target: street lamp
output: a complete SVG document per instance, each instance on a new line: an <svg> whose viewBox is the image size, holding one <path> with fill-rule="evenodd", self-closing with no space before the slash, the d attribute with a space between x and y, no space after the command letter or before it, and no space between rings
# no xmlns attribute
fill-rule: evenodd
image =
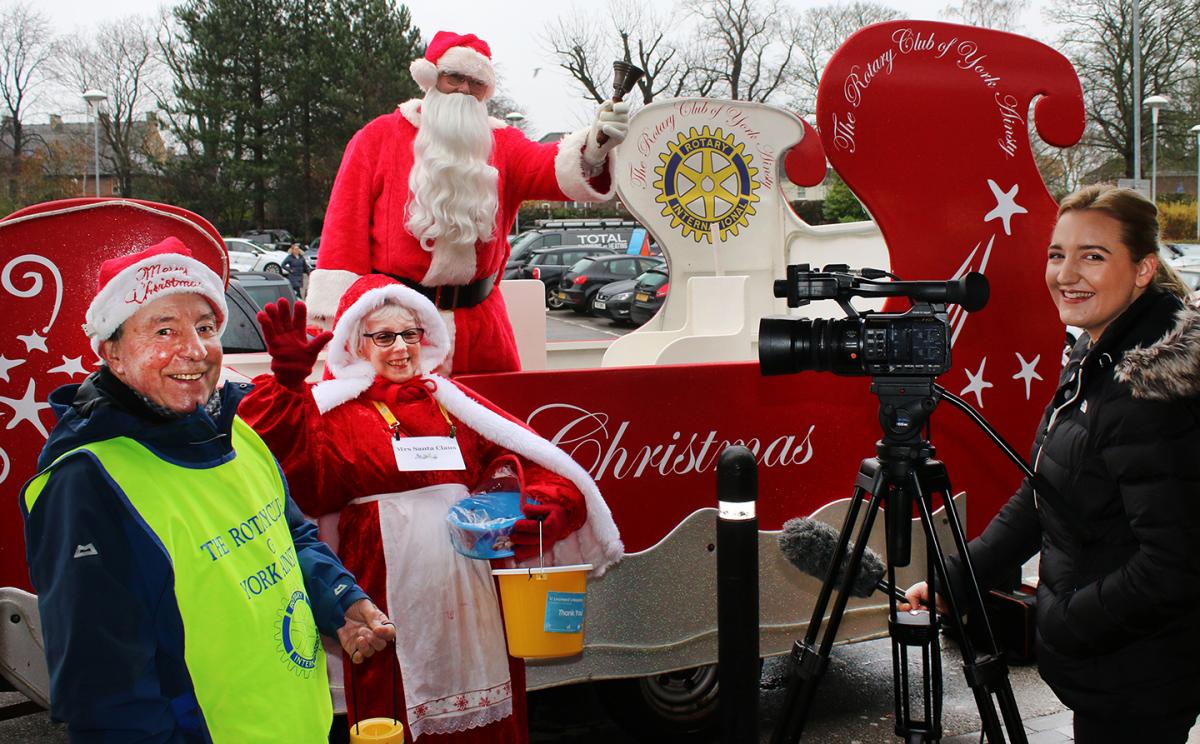
<svg viewBox="0 0 1200 744"><path fill-rule="evenodd" d="M1197 199L1196 203L1197 209L1197 239L1200 240L1200 124L1192 127L1189 131L1197 136Z"/></svg>
<svg viewBox="0 0 1200 744"><path fill-rule="evenodd" d="M1153 95L1146 98L1143 102L1144 106L1150 108L1152 116L1152 175L1150 188L1151 192L1150 197L1152 202L1156 200L1157 173L1157 129L1159 109L1169 104L1169 99L1164 96L1158 95Z"/></svg>
<svg viewBox="0 0 1200 744"><path fill-rule="evenodd" d="M94 143L95 165L95 193L98 198L100 195L100 176L99 153L99 106L103 101L107 100L107 95L102 91L93 88L86 91L81 95L88 105L89 113L94 113Z"/></svg>

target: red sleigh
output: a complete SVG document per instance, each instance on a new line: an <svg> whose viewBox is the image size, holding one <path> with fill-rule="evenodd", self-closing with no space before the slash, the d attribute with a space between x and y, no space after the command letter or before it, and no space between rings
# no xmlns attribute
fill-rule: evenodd
<svg viewBox="0 0 1200 744"><path fill-rule="evenodd" d="M639 111L618 154L618 184L623 200L669 255L673 291L655 320L604 350L603 366L550 370L524 345L525 372L463 378L466 383L527 422L589 469L612 508L630 556L589 588L588 650L576 660L529 668L531 687L613 676L636 677L704 666L715 662L715 559L712 542L715 459L727 442L748 444L760 460L758 516L762 530L774 531L789 517L812 514L836 524L861 459L871 455L880 429L866 379L813 373L765 378L755 363L758 318L789 311L770 289L789 263L868 265L889 270L904 279L948 279L981 270L991 281L991 301L981 313L951 312L954 367L938 381L973 404L1022 452L1059 372L1063 330L1054 319L1040 271L1056 208L1037 171L1029 140L1030 103L1040 138L1059 147L1075 143L1083 129L1079 82L1065 58L1038 42L1005 33L932 22L898 21L868 27L850 37L829 63L818 95L816 131L788 112L756 104L698 99L659 101ZM100 261L176 233L225 276L224 250L217 232L203 219L176 208L131 201L70 200L31 208L0 222L0 297L7 330L0 345L0 584L28 588L16 495L54 422L44 400L54 386L81 380L95 362L79 328ZM961 414L942 408L934 415L932 441L947 464L973 536L1013 492L1021 476ZM797 573L765 540L762 552L762 653L784 653L803 631L818 582ZM873 215L875 223L808 227L788 209L781 177L812 185L825 177L825 157ZM842 628L851 640L883 632L883 599L855 600ZM230 372L250 376L265 368L263 355L228 356ZM805 309L811 316L840 317L841 311L817 304ZM560 355L587 351L557 346L548 352L551 366ZM522 287L505 282L518 300Z"/></svg>

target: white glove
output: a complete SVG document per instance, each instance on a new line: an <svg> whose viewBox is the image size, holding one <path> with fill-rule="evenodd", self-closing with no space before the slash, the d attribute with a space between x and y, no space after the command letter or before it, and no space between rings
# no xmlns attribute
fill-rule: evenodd
<svg viewBox="0 0 1200 744"><path fill-rule="evenodd" d="M626 138L629 128L629 114L630 104L626 102L615 103L609 99L599 108L596 120L593 124L586 143L583 154L584 161L595 170L600 168L608 157L608 153ZM609 137L602 145L598 139L601 132Z"/></svg>

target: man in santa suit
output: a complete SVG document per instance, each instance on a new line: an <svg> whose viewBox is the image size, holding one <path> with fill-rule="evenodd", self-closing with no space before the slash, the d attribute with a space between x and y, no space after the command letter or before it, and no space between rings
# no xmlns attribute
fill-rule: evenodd
<svg viewBox="0 0 1200 744"><path fill-rule="evenodd" d="M623 140L628 130L628 104L604 103L594 124L553 144L534 144L519 131L487 115L485 102L495 93L495 74L488 45L473 35L439 31L410 71L426 96L403 103L397 111L369 122L350 140L335 181L325 219L317 268L311 276L308 297L311 316L328 326L344 291L361 276L370 273L387 274L430 298L440 310L451 332L452 351L441 371L448 373L513 371L520 368L516 344L502 296L496 289L510 251L506 235L523 200L588 201L608 200L612 195L610 150Z"/></svg>

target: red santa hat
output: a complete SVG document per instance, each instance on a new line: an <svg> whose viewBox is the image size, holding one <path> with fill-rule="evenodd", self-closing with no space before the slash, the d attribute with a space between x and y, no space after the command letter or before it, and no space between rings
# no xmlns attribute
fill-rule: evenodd
<svg viewBox="0 0 1200 744"><path fill-rule="evenodd" d="M421 89L427 92L436 85L439 72L455 73L484 82L488 86L482 100L490 99L495 92L496 80L489 44L472 34L463 35L447 31L438 31L427 47L424 58L414 59L410 66L410 73Z"/></svg>
<svg viewBox="0 0 1200 744"><path fill-rule="evenodd" d="M423 295L388 276L380 274L368 274L355 281L342 296L335 318L333 333L325 366L325 380L314 387L313 394L322 412L353 399L369 388L377 373L371 363L358 355L361 323L370 313L387 304L399 306L411 313L425 334L421 343L420 369L423 374L431 372L441 365L450 352L451 343L447 327L433 303Z"/></svg>
<svg viewBox="0 0 1200 744"><path fill-rule="evenodd" d="M110 338L122 324L144 306L161 297L185 293L199 294L211 305L217 317L219 335L225 328L228 312L224 291L224 281L205 264L195 259L191 251L178 238L170 237L140 252L106 260L100 267L97 291L85 314L84 332L90 339L93 350L98 354L101 342Z"/></svg>

